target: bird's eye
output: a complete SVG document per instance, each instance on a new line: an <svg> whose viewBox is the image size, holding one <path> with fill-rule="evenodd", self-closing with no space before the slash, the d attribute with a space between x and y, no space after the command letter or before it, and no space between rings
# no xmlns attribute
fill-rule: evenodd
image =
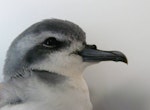
<svg viewBox="0 0 150 110"><path fill-rule="evenodd" d="M47 39L46 39L43 44L43 46L53 48L57 46L59 42L55 39L57 38L51 37Z"/></svg>

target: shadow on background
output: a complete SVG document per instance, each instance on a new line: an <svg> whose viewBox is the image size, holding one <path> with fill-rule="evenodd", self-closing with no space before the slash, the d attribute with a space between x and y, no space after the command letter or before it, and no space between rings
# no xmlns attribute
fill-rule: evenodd
<svg viewBox="0 0 150 110"><path fill-rule="evenodd" d="M149 106L150 102L149 104L150 101L148 90L144 92L143 92L144 90L143 89L139 87L133 87L133 88L125 86L123 86L119 88L110 92L111 91L106 91L106 93L101 96L102 97L97 100L97 101L93 103L93 107L94 109L92 110L149 110ZM93 90L90 89L91 99L94 100L92 99L95 95L98 96L98 94L95 94ZM141 90L142 89L142 92Z"/></svg>

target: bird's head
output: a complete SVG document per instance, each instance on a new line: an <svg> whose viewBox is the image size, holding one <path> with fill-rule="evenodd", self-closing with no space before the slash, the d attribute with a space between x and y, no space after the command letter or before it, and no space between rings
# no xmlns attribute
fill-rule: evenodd
<svg viewBox="0 0 150 110"><path fill-rule="evenodd" d="M88 45L85 40L86 37L84 31L77 25L71 22L57 19L51 19L49 20L45 20L37 23L33 25L26 30L15 39L11 45L8 51L6 60L4 68L4 74L6 79L10 79L14 74L12 73L17 73L21 71L28 70L36 70L54 72L66 76L74 74L80 74L83 72L84 68L91 64L97 63L98 62L110 60L115 61L121 61L127 63L127 60L124 54L120 52L116 51L106 51L98 50L96 46L94 45Z"/></svg>

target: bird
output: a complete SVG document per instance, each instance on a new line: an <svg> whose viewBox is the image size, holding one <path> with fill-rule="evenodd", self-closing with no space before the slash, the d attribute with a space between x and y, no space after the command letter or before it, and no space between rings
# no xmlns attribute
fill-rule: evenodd
<svg viewBox="0 0 150 110"><path fill-rule="evenodd" d="M85 80L83 76L83 72L85 68L91 65L96 64L103 61L111 61L122 62L127 63L127 58L122 52L118 51L106 51L97 49L97 45L91 45L86 42L86 35L84 31L76 24L72 22L67 20L57 19L46 19L36 23L32 25L20 34L11 44L7 52L7 53L3 70L4 80L0 84L0 110L92 110L92 106L89 93L88 87Z"/></svg>

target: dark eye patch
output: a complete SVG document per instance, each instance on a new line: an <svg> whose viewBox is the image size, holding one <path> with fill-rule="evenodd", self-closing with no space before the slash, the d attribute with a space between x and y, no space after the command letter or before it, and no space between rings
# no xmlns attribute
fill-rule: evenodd
<svg viewBox="0 0 150 110"><path fill-rule="evenodd" d="M38 45L34 47L28 51L24 57L25 62L29 63L30 64L36 61L37 62L46 57L49 52L50 54L50 51L47 51L49 50L40 45Z"/></svg>
<svg viewBox="0 0 150 110"><path fill-rule="evenodd" d="M47 39L41 43L35 46L28 51L24 57L25 62L29 64L31 64L35 62L38 62L46 58L47 56L48 58L48 55L57 51L63 51L63 48L69 47L71 42L63 41L56 41L58 40L51 38L49 38ZM47 44L44 44L45 43Z"/></svg>

